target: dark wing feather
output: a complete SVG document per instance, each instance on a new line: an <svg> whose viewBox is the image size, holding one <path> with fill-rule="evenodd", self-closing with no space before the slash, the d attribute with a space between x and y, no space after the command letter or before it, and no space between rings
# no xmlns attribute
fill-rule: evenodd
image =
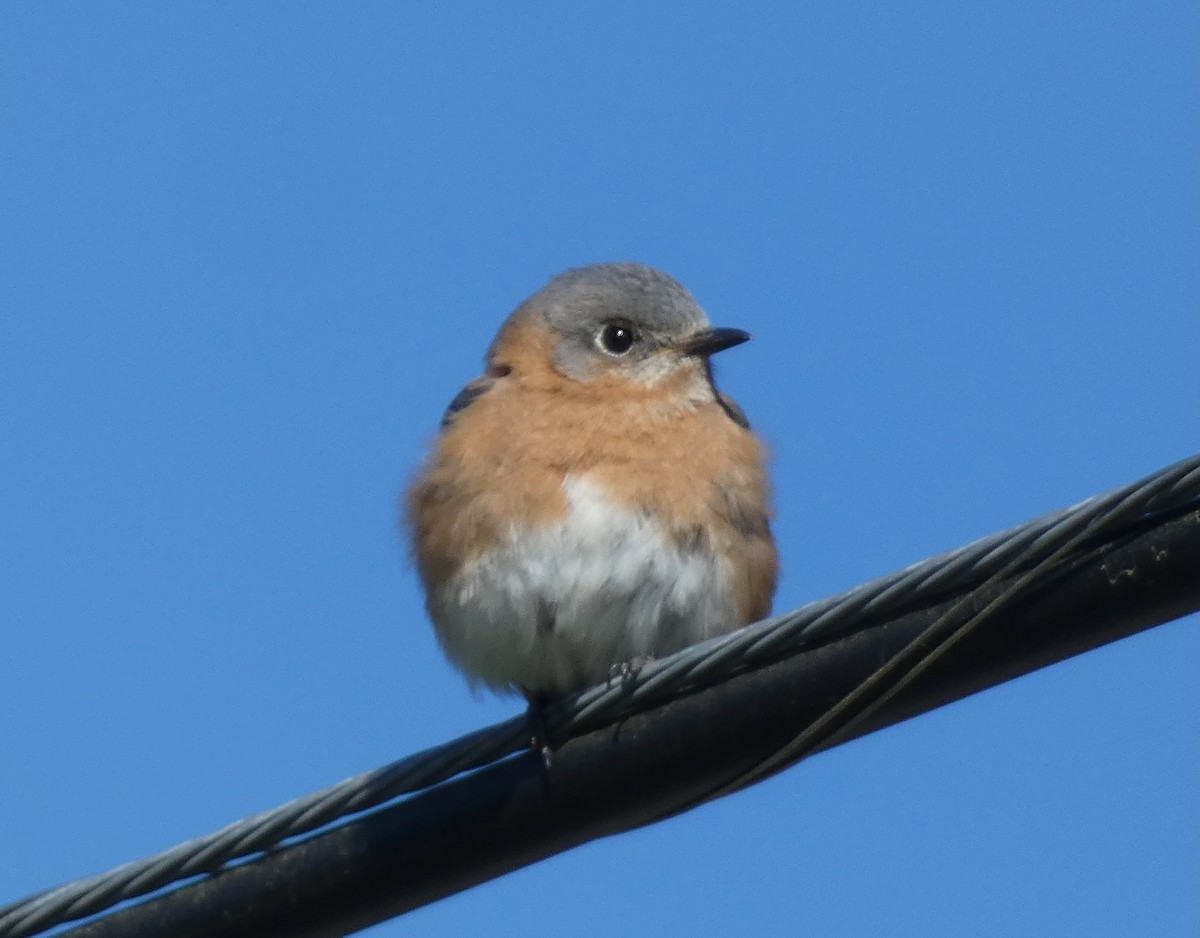
<svg viewBox="0 0 1200 938"><path fill-rule="evenodd" d="M464 410L494 385L496 377L488 375L483 375L471 381L461 389L448 406L444 414L440 426L442 430L448 427L460 412Z"/></svg>
<svg viewBox="0 0 1200 938"><path fill-rule="evenodd" d="M740 407L732 398L720 391L716 391L716 398L717 402L728 416L737 424L743 428L749 430L750 426L748 419Z"/></svg>

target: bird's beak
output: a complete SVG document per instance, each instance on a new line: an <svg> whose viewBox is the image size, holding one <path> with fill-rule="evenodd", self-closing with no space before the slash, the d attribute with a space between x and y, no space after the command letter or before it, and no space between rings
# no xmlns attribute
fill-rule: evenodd
<svg viewBox="0 0 1200 938"><path fill-rule="evenodd" d="M729 328L715 327L698 332L684 340L678 348L682 354L690 356L708 356L743 343L751 339L751 335L743 330Z"/></svg>

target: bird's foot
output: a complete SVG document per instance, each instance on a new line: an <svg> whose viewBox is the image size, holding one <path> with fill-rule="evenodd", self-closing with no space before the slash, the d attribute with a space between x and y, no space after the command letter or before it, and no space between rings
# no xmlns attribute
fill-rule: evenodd
<svg viewBox="0 0 1200 938"><path fill-rule="evenodd" d="M545 725L543 709L550 701L549 696L543 692L523 690L528 704L526 717L530 732L530 747L539 754L548 773L552 764L552 751Z"/></svg>
<svg viewBox="0 0 1200 938"><path fill-rule="evenodd" d="M654 657L647 655L638 655L628 660L612 665L609 670L607 683L610 685L615 682L624 683L634 679L638 674Z"/></svg>

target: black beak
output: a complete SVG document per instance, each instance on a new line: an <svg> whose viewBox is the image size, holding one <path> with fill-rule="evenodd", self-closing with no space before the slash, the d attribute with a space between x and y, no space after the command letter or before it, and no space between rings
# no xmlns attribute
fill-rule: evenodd
<svg viewBox="0 0 1200 938"><path fill-rule="evenodd" d="M708 356L743 343L751 339L751 334L738 329L715 327L694 334L682 342L678 349L684 354L691 356Z"/></svg>

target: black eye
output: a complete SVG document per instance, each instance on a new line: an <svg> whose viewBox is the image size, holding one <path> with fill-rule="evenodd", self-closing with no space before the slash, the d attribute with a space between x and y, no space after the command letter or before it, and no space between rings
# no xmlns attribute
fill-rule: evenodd
<svg viewBox="0 0 1200 938"><path fill-rule="evenodd" d="M598 343L603 351L613 355L623 355L628 352L636 340L636 335L630 326L618 323L610 323L603 328L597 338Z"/></svg>

